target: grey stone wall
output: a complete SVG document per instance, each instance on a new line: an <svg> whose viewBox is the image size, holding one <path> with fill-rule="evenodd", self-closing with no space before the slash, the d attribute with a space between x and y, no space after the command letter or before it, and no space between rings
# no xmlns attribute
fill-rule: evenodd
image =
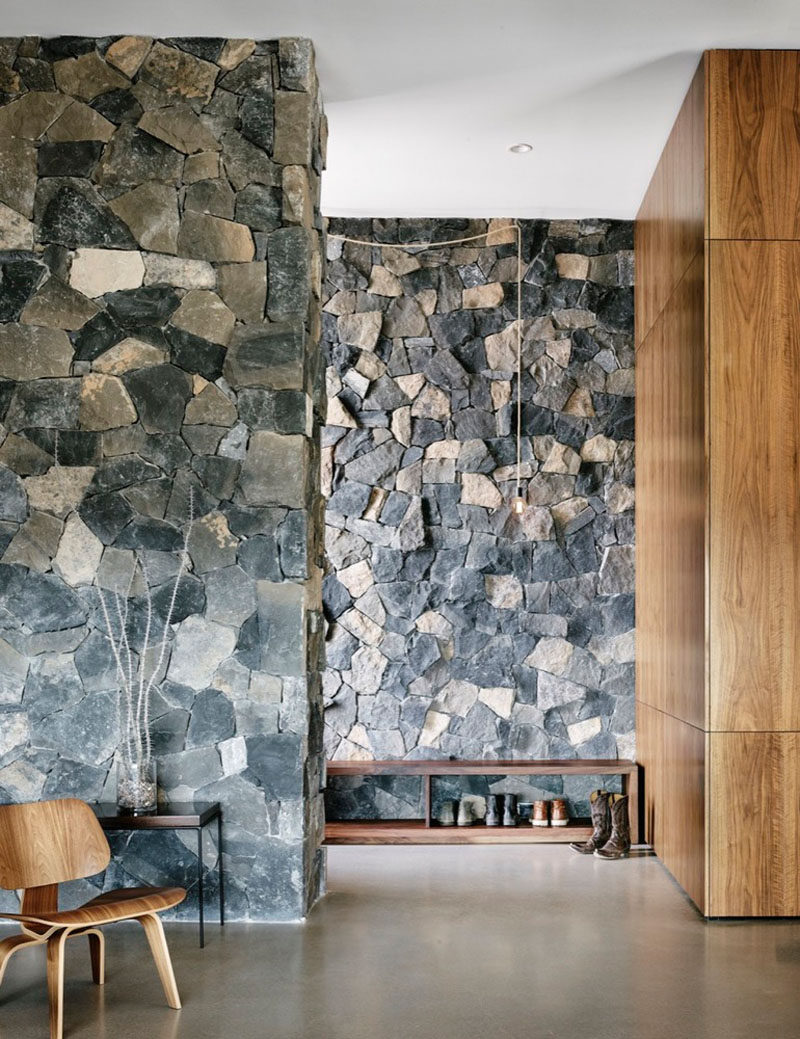
<svg viewBox="0 0 800 1039"><path fill-rule="evenodd" d="M325 382L319 349L321 268L319 193L325 134L311 44L305 40L72 38L0 40L0 632L0 796L9 801L76 795L89 800L115 799L114 757L118 739L117 680L97 594L127 588L137 552L145 564L161 634L192 492L196 514L153 712L153 733L163 797L222 801L225 813L228 902L233 918L302 917L321 888L321 595L322 524L318 437ZM193 845L173 835L139 834L118 840L112 868L83 888L169 880L194 888ZM140 574L133 583L132 638L138 652L143 641L144 585ZM181 915L197 911L193 889Z"/></svg>
<svg viewBox="0 0 800 1039"><path fill-rule="evenodd" d="M633 602L634 537L632 227L627 221L523 221L523 475L528 507L523 517L512 515L507 504L514 493L516 366L516 239L496 220L490 242L410 253L329 241L323 312L323 337L328 357L328 423L323 435L323 486L327 497L324 601L328 622L325 729L326 749L331 758L629 757L634 753ZM326 796L330 816L407 816L419 811L417 781L333 782ZM487 231L487 221L336 220L328 231L378 242L442 241ZM576 801L585 800L585 782L565 790ZM562 791L556 776L545 789ZM521 794L542 789L523 783Z"/></svg>

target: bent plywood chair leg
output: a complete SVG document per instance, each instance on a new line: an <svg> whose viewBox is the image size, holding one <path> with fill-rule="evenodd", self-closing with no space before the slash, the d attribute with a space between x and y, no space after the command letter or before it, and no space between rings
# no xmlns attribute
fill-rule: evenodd
<svg viewBox="0 0 800 1039"><path fill-rule="evenodd" d="M98 929L96 930L90 930L86 932L89 942L92 976L94 983L98 985L103 985L105 981L105 938L103 933Z"/></svg>
<svg viewBox="0 0 800 1039"><path fill-rule="evenodd" d="M158 972L168 1004L172 1009L181 1009L181 1004L161 920L156 914L148 914L138 918L143 926Z"/></svg>
<svg viewBox="0 0 800 1039"><path fill-rule="evenodd" d="M8 961L13 953L22 947L41 944L42 939L25 934L17 934L6 938L0 941L0 985L2 982Z"/></svg>
<svg viewBox="0 0 800 1039"><path fill-rule="evenodd" d="M47 978L50 1021L50 1039L63 1039L64 993L64 948L69 932L65 930L52 935L47 941Z"/></svg>

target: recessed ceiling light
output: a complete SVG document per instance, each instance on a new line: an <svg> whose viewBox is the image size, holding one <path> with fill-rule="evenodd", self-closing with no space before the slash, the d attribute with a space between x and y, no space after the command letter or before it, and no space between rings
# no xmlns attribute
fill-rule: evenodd
<svg viewBox="0 0 800 1039"><path fill-rule="evenodd" d="M513 153L518 154L523 154L531 152L533 150L533 146L527 143L522 142L510 146L508 150Z"/></svg>

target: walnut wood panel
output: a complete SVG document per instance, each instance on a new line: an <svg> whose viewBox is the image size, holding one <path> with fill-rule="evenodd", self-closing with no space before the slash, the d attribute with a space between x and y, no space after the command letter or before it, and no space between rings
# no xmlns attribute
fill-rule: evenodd
<svg viewBox="0 0 800 1039"><path fill-rule="evenodd" d="M699 728L705 727L705 435L704 263L702 253L694 258L638 351L636 368L637 542L636 614L637 618L637 698Z"/></svg>
<svg viewBox="0 0 800 1039"><path fill-rule="evenodd" d="M701 730L638 701L637 706L637 742L641 762L644 768L645 808L645 835L664 864L703 913L706 903L705 838L705 752L706 734Z"/></svg>
<svg viewBox="0 0 800 1039"><path fill-rule="evenodd" d="M75 798L37 803L0 806L0 887L11 889L40 887L86 877L104 871L110 859L109 845L91 808Z"/></svg>
<svg viewBox="0 0 800 1039"><path fill-rule="evenodd" d="M704 69L702 61L694 77L641 205L635 225L636 271L635 275L636 343L641 344L692 261L703 250L705 198L705 130Z"/></svg>
<svg viewBox="0 0 800 1039"><path fill-rule="evenodd" d="M637 764L629 759L499 759L462 760L436 759L418 760L392 759L379 760L328 761L327 766L327 775L375 775L394 774L417 775L521 775L596 774L619 775L636 773Z"/></svg>
<svg viewBox="0 0 800 1039"><path fill-rule="evenodd" d="M715 807L710 820L710 850L711 872L709 916L797 916L800 912L800 733L710 733L711 789Z"/></svg>
<svg viewBox="0 0 800 1039"><path fill-rule="evenodd" d="M709 52L707 65L709 109L709 235L716 239L800 239L800 208L797 203L800 192L800 53L796 51L766 50L721 50Z"/></svg>
<svg viewBox="0 0 800 1039"><path fill-rule="evenodd" d="M536 828L528 824L512 828L478 825L467 827L426 827L424 821L356 821L327 823L325 829L325 845L384 845L503 844L564 843L588 839L592 832L589 820L571 820L567 827L548 827Z"/></svg>
<svg viewBox="0 0 800 1039"><path fill-rule="evenodd" d="M800 243L712 242L710 246L710 419L711 448L710 509L710 728L717 730L800 730L800 601L800 521L798 455L800 448L800 317L796 292L800 279Z"/></svg>

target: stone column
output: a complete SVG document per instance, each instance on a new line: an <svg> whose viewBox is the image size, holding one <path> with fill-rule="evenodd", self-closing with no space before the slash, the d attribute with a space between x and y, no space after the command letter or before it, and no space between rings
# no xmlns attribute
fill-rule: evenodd
<svg viewBox="0 0 800 1039"><path fill-rule="evenodd" d="M226 817L228 902L233 918L288 919L304 916L322 888L320 627L322 518L318 437L325 384L319 354L321 260L319 198L325 127L309 40L72 38L0 40L0 543L0 794L10 801L69 795L113 799L117 680L98 597L127 587L137 553L143 561L161 627L192 497L195 516L189 547L190 568L180 587L152 717L162 791L173 799L221 800ZM122 846L105 884L162 877L191 883L195 864L178 838L144 833ZM134 617L143 610L144 577L133 581ZM141 624L131 637L141 650Z"/></svg>

